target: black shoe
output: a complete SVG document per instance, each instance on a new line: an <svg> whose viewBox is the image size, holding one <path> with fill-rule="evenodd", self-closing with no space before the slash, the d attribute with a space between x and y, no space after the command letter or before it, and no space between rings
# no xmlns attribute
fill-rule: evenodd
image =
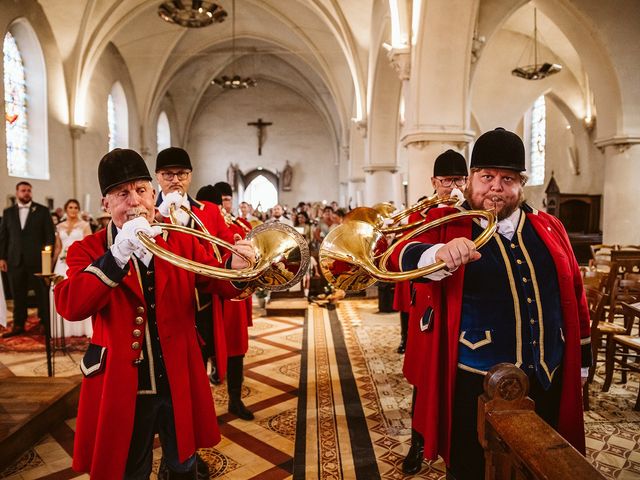
<svg viewBox="0 0 640 480"><path fill-rule="evenodd" d="M253 420L254 416L252 412L243 404L242 400L238 398L238 399L229 399L228 411L233 414L244 420Z"/></svg>
<svg viewBox="0 0 640 480"><path fill-rule="evenodd" d="M206 480L210 479L209 470L208 464L204 460L200 455L196 453L197 480Z"/></svg>
<svg viewBox="0 0 640 480"><path fill-rule="evenodd" d="M402 469L403 473L410 475L417 473L421 470L423 461L424 447L423 441L417 441L412 443L409 451L402 464Z"/></svg>
<svg viewBox="0 0 640 480"><path fill-rule="evenodd" d="M402 337L401 340L401 341L396 351L396 352L400 354L404 354L406 350L406 337Z"/></svg>
<svg viewBox="0 0 640 480"><path fill-rule="evenodd" d="M219 377L216 369L213 369L209 376L210 383L213 385L219 385L222 383L220 378Z"/></svg>
<svg viewBox="0 0 640 480"><path fill-rule="evenodd" d="M14 327L11 331L7 332L2 335L3 338L10 338L16 336L25 334L25 330L24 327Z"/></svg>

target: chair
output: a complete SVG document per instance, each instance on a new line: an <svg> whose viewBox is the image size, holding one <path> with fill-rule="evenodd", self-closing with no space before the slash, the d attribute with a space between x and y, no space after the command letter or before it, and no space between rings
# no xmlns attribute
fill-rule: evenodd
<svg viewBox="0 0 640 480"><path fill-rule="evenodd" d="M606 282L604 291L609 297L609 301L606 307L608 321L612 323L614 322L616 314L620 315L620 308L616 310L616 306L619 302L624 301L631 303L636 300L629 298L618 298L619 295L618 288L627 288L629 286L619 282L622 280L631 279L640 273L640 251L630 250L616 250L611 252L611 268Z"/></svg>
<svg viewBox="0 0 640 480"><path fill-rule="evenodd" d="M614 370L619 369L623 374L623 381L626 381L626 372L632 371L640 374L640 335L634 332L634 328L637 322L640 322L640 302L635 304L630 304L623 302L621 306L624 317L625 325L625 330L624 334L617 334L612 336L607 346L605 383L604 381L603 392L608 391L612 381ZM636 411L640 410L640 391L634 407Z"/></svg>
<svg viewBox="0 0 640 480"><path fill-rule="evenodd" d="M585 411L590 410L589 399L589 383L591 383L595 374L599 352L605 350L602 346L602 336L608 334L608 330L606 325L602 326L600 322L603 316L606 295L599 289L592 286L585 286L585 292L588 305L591 323L591 336L592 364L589 370L589 375L588 380L583 387L583 407Z"/></svg>

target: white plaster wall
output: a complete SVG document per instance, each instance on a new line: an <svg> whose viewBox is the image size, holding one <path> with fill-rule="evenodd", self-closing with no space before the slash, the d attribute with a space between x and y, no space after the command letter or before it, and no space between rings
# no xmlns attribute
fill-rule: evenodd
<svg viewBox="0 0 640 480"><path fill-rule="evenodd" d="M90 194L90 209L93 214L99 212L101 196L97 174L99 161L108 151L107 97L114 83L119 80L124 90L127 100L129 131L129 148L140 152L140 127L138 119L138 112L127 67L114 45L109 45L103 54L92 75L86 103L87 129L78 142L78 199L84 207L85 195ZM153 172L155 158L145 158L150 171ZM67 161L71 163L70 155Z"/></svg>
<svg viewBox="0 0 640 480"><path fill-rule="evenodd" d="M337 150L332 143L331 136L320 114L305 100L295 92L278 84L261 79L257 87L239 91L227 91L212 98L206 94L192 124L185 147L191 156L194 169L194 176L191 190L195 193L200 186L226 180L226 171L230 163L236 163L242 172L248 172L260 166L273 172L282 171L287 160L293 168L292 191L280 193L280 203L295 205L300 201L339 200L339 170L335 156ZM259 118L274 124L267 127L261 156L258 155L257 129L246 124Z"/></svg>

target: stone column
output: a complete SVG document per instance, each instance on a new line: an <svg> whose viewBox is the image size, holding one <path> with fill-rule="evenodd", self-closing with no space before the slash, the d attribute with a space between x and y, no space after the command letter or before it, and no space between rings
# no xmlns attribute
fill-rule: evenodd
<svg viewBox="0 0 640 480"><path fill-rule="evenodd" d="M393 201L398 206L401 202L401 193L400 184L401 180L397 172L397 167L394 165L369 165L364 167L365 177L364 205L371 206L377 203Z"/></svg>
<svg viewBox="0 0 640 480"><path fill-rule="evenodd" d="M594 144L605 154L604 170L603 209L603 243L640 245L640 209L638 205L638 190L640 186L640 136L621 135L597 140Z"/></svg>
<svg viewBox="0 0 640 480"><path fill-rule="evenodd" d="M78 186L79 182L78 175L79 154L78 149L78 143L83 134L86 133L86 126L78 125L69 125L72 140L71 144L72 148L71 155L72 153L72 188L73 198L78 198Z"/></svg>

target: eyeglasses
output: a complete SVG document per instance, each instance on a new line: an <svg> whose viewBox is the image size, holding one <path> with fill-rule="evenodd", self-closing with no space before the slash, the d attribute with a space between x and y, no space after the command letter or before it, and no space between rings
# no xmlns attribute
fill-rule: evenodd
<svg viewBox="0 0 640 480"><path fill-rule="evenodd" d="M175 176L180 181L185 180L191 172L189 171L182 171L174 172L168 171L164 171L160 173L162 177L165 181L171 181L174 177Z"/></svg>
<svg viewBox="0 0 640 480"><path fill-rule="evenodd" d="M446 177L442 178L436 177L436 179L440 182L443 187L450 187L453 185L458 186L456 187L461 187L465 185L467 181L466 177Z"/></svg>

